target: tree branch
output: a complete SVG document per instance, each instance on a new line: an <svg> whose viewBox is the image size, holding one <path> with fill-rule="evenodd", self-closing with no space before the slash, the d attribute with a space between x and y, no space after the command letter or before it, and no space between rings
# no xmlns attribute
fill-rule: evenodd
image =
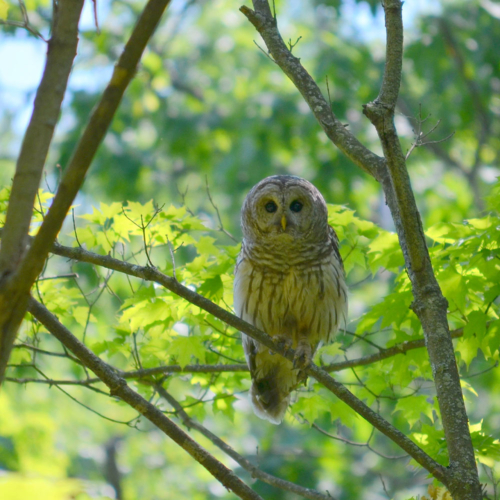
<svg viewBox="0 0 500 500"><path fill-rule="evenodd" d="M104 362L85 346L62 325L52 313L34 299L30 298L28 310L39 321L68 349L86 366L91 370L109 387L111 396L118 397L135 409L155 425L180 446L227 488L244 500L263 500L260 496L239 479L234 473L211 455L158 409L130 388L122 377L110 366Z"/></svg>
<svg viewBox="0 0 500 500"><path fill-rule="evenodd" d="M380 171L384 165L384 160L366 148L352 135L336 117L314 80L301 64L300 59L294 56L281 37L278 29L276 20L272 14L267 0L253 0L254 11L245 6L240 7L240 10L254 26L264 40L274 60L295 85L307 103L328 137L345 155L366 172L380 181Z"/></svg>
<svg viewBox="0 0 500 500"><path fill-rule="evenodd" d="M247 364L237 364L200 364L180 366L181 365L167 365L150 368L131 371L119 371L121 377L128 379L137 379L148 378L157 375L162 375L172 373L220 373L249 372ZM348 360L331 363L327 365L323 365L322 369L329 373L342 371L342 370L371 364L397 355L404 354L411 350L425 347L425 339L421 338L399 343L387 348L382 348L376 353ZM64 353L58 353L44 350L25 344L16 344L13 348L25 348L44 355L63 357L79 363L78 359ZM463 327L450 332L452 338L459 338L463 336ZM100 380L96 378L83 381L86 383L94 383ZM62 247L71 252L72 249L68 247Z"/></svg>
<svg viewBox="0 0 500 500"><path fill-rule="evenodd" d="M381 360L395 356L399 354L403 354L411 350L425 347L425 339L422 338L403 342L382 350L373 354L354 359L330 364L322 367L326 372L334 372L349 368L368 365ZM460 328L451 332L452 338L458 338L463 336L463 328Z"/></svg>
<svg viewBox="0 0 500 500"><path fill-rule="evenodd" d="M44 72L35 97L33 112L22 143L11 191L4 229L5 238L0 250L0 279L15 269L24 252L35 200L47 155L61 108L78 43L78 25L84 0L61 0L53 13L52 35L48 43L47 57Z"/></svg>
<svg viewBox="0 0 500 500"><path fill-rule="evenodd" d="M231 447L221 439L205 427L190 417L183 408L178 401L169 394L162 385L156 383L155 387L157 391L175 410L182 420L184 424L188 429L193 428L197 430L240 465L244 469L251 473L252 477L259 479L266 483L281 489L300 495L305 498L313 500L332 500L332 497L323 494L313 489L303 487L294 483L287 481L267 473L254 466L251 462L239 454Z"/></svg>
<svg viewBox="0 0 500 500"><path fill-rule="evenodd" d="M173 373L220 373L249 372L247 364L201 364L199 365L168 365L132 371L116 371L125 379L148 379L155 376ZM361 366L365 366L390 357L405 353L411 350L425 347L425 339L417 339L400 343L371 355L344 361L329 364L321 367L327 372L337 372L346 369ZM21 378L5 377L6 381L20 384L33 383L38 383L52 385L77 385L88 386L100 382L100 378L90 378L79 380ZM63 357L80 364L79 360L68 354L51 352L25 345L15 345L14 348L27 348L44 355ZM452 338L458 338L463 336L463 327L451 332Z"/></svg>
<svg viewBox="0 0 500 500"><path fill-rule="evenodd" d="M4 236L0 250L0 386L18 327L24 314L27 296L23 297L18 307L14 307L11 301L15 296L6 285L6 281L14 272L26 250L26 241L33 212L33 208L48 151L59 115L78 43L78 25L84 0L61 0L53 13L54 19L52 29L52 36L48 43L48 50L44 72L35 97L33 112L22 143L11 191L4 229Z"/></svg>
<svg viewBox="0 0 500 500"><path fill-rule="evenodd" d="M422 323L432 368L450 456L450 473L440 466L434 471L416 457L417 450L407 451L399 441L400 435L390 437L446 485L450 479L450 491L460 500L475 500L480 498L480 488L475 461L453 348L447 322L447 303L442 294L433 272L426 244L420 217L415 201L402 151L394 124L394 111L399 92L401 78L403 47L402 0L386 0L384 4L387 35L386 63L381 91L376 100L364 106L364 113L376 127L383 148L385 161L371 153L364 156L359 154L359 148L348 143L341 144L334 135L328 137L341 149L354 147L345 154L362 168L381 182L393 217L413 290L414 298L413 308ZM271 55L293 82L311 107L321 126L325 129L323 113L324 101L315 92L310 77L295 58L288 51L278 31L267 0L253 0L255 12L243 6L241 10L261 34ZM365 416L366 410L350 399L352 395L343 392L347 390L314 365L307 371L385 434L383 422L376 422L378 415ZM364 165L362 160L373 162L371 166Z"/></svg>
<svg viewBox="0 0 500 500"><path fill-rule="evenodd" d="M110 81L93 113L66 169L49 211L44 220L25 257L14 272L9 275L0 291L0 384L3 377L14 339L25 312L29 291L42 270L50 249L58 234L68 211L76 195L83 183L86 173L97 150L104 137L127 87L134 75L140 58L162 15L170 0L149 0L136 25L115 67ZM16 249L21 254L22 246Z"/></svg>
<svg viewBox="0 0 500 500"><path fill-rule="evenodd" d="M174 293L211 314L231 326L248 335L273 351L293 361L294 352L290 349L286 351L275 344L270 336L207 299L186 287L173 278L163 274L155 268L134 265L113 258L109 255L103 256L89 252L80 247L70 248L54 243L52 252L66 257L112 269L116 271L160 284ZM321 383L329 390L352 408L381 432L392 440L443 483L447 483L446 469L436 462L406 436L352 394L348 389L328 375L329 374L312 363L305 371Z"/></svg>
<svg viewBox="0 0 500 500"><path fill-rule="evenodd" d="M408 173L405 159L394 124L394 112L401 79L403 45L402 0L386 0L384 4L387 35L387 58L381 91L376 100L366 105L364 111L377 130L387 163L388 177L383 178L382 183L388 205L391 211L403 253L414 296L412 307L422 324L436 389L450 460L448 490L459 500L477 500L482 497L475 459L453 346L447 320L447 302L442 293L433 271L420 216L415 200Z"/></svg>

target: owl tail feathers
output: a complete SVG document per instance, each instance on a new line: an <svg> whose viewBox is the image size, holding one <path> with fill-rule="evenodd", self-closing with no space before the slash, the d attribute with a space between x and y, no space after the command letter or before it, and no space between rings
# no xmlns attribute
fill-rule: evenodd
<svg viewBox="0 0 500 500"><path fill-rule="evenodd" d="M290 402L290 392L284 393L277 384L276 377L267 377L259 380L253 380L250 392L252 404L255 414L260 418L267 420L272 423L278 425L282 422L285 414Z"/></svg>

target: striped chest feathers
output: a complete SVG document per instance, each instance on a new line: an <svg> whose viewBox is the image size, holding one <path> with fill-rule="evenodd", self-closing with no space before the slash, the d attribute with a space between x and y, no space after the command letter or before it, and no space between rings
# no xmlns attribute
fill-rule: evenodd
<svg viewBox="0 0 500 500"><path fill-rule="evenodd" d="M297 337L310 337L313 342L326 341L345 320L346 310L346 292L342 269L336 265L334 260L306 267L292 266L282 272L267 268L254 267L248 259L242 259L239 263L235 281L235 306L239 316L272 335L288 335L294 339L294 345Z"/></svg>

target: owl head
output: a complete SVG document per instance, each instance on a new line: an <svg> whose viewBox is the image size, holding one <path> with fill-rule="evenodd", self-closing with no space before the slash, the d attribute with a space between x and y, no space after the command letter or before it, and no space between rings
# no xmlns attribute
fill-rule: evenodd
<svg viewBox="0 0 500 500"><path fill-rule="evenodd" d="M284 175L276 175L264 179L252 188L245 199L242 210L242 229L246 240L261 241L288 241L296 239L307 239L307 241L322 240L327 237L328 231L327 208L324 199L319 191L308 181L299 177Z"/></svg>

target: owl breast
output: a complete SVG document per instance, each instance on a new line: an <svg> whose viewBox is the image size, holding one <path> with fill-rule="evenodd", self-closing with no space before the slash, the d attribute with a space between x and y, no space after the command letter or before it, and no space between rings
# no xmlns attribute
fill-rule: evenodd
<svg viewBox="0 0 500 500"><path fill-rule="evenodd" d="M272 336L284 335L292 339L292 347L295 349L300 338L307 338L314 349L320 341L328 342L331 337L346 320L346 289L341 265L336 256L331 254L319 262L286 267L281 272L275 268L258 265L242 253L236 274L235 287L235 307L238 315Z"/></svg>

